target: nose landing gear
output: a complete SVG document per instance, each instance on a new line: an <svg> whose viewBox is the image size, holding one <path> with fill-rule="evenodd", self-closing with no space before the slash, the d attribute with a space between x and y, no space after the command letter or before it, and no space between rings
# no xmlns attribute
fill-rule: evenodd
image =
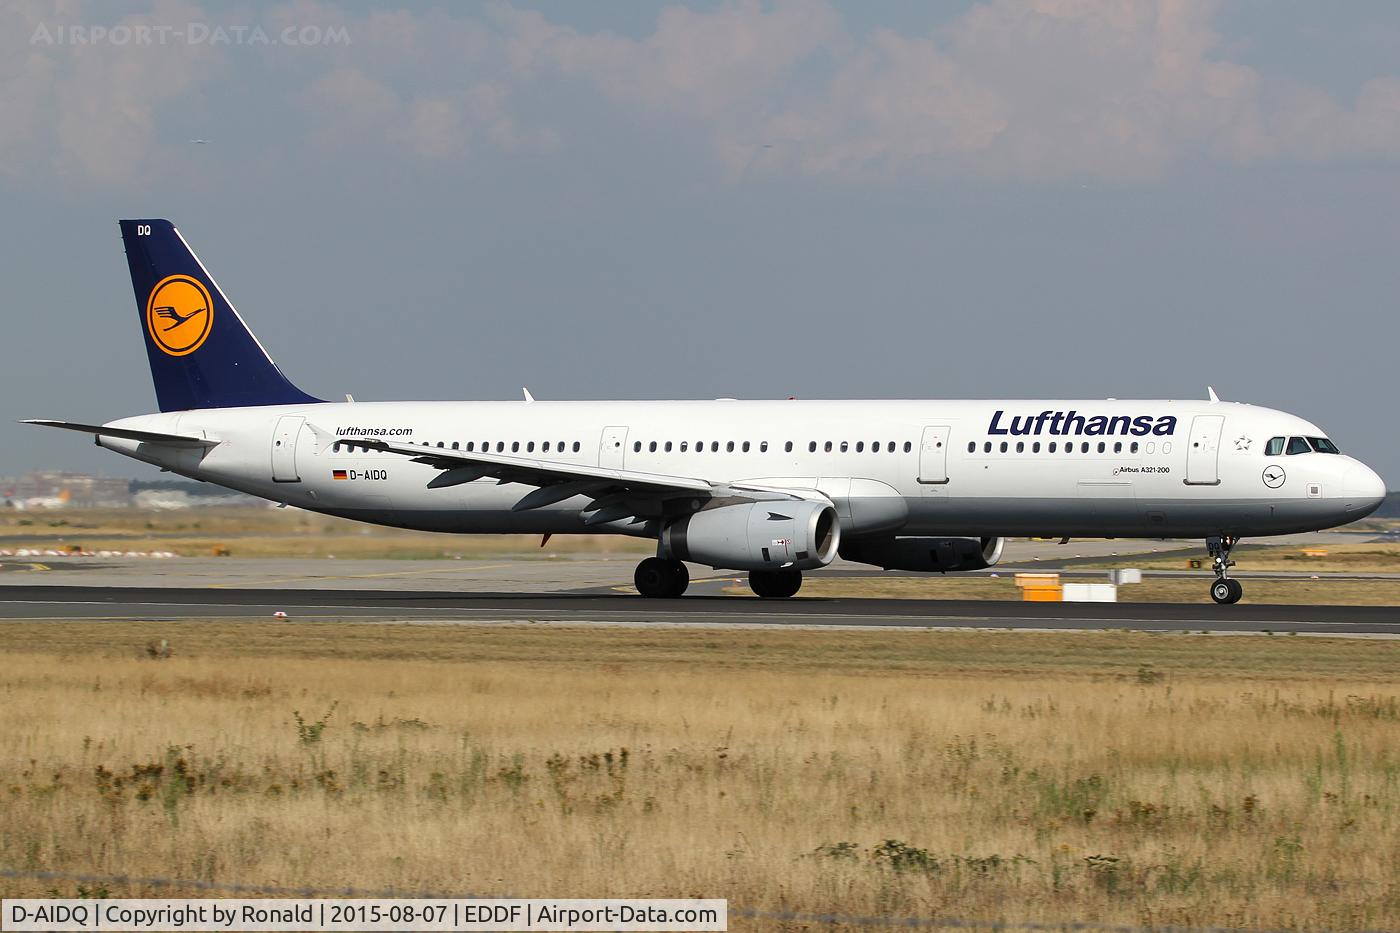
<svg viewBox="0 0 1400 933"><path fill-rule="evenodd" d="M1229 577L1228 570L1236 564L1230 557L1232 549L1239 542L1236 536L1207 537L1206 545L1212 561L1212 568L1217 578L1210 588L1211 598L1218 604L1232 604L1238 602L1242 595L1242 586L1239 581Z"/></svg>

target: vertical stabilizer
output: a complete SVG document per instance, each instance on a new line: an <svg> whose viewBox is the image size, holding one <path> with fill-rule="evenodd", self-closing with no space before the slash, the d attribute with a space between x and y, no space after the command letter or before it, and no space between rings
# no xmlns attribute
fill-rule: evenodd
<svg viewBox="0 0 1400 933"><path fill-rule="evenodd" d="M279 370L172 223L162 219L120 220L122 236L159 406L162 411L210 408L314 403L320 401L296 388Z"/></svg>

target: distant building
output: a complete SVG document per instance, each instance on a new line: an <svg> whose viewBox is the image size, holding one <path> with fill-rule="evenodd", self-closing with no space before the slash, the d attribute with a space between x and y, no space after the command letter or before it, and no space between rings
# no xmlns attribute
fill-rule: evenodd
<svg viewBox="0 0 1400 933"><path fill-rule="evenodd" d="M132 505L129 480L125 479L62 471L36 471L17 478L0 480L0 491L6 501L17 507L128 507Z"/></svg>

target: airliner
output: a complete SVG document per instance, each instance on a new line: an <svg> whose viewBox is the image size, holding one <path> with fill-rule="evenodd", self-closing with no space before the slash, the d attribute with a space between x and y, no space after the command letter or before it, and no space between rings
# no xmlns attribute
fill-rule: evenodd
<svg viewBox="0 0 1400 933"><path fill-rule="evenodd" d="M1212 389L1207 400L543 401L443 402L327 401L308 395L285 377L177 229L166 219L119 222L160 412L95 424L42 420L26 422L92 434L98 445L170 472L299 508L378 525L448 533L621 534L654 540L657 551L636 566L634 586L645 597L678 598L690 583L686 563L747 572L750 588L762 598L795 596L804 574L841 558L889 570L938 573L984 569L998 563L1006 537L1204 538L1215 576L1209 592L1216 603L1236 603L1243 593L1230 554L1240 539L1320 530L1355 521L1375 511L1387 493L1379 475L1345 453L1317 425L1282 411L1220 400Z"/></svg>

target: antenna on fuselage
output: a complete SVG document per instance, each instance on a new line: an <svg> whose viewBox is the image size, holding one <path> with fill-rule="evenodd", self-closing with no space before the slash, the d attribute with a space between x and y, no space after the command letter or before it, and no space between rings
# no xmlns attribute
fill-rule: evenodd
<svg viewBox="0 0 1400 933"><path fill-rule="evenodd" d="M1209 386L1207 388L1209 400L1212 403L1216 403L1220 401L1218 396L1213 387Z"/></svg>
<svg viewBox="0 0 1400 933"><path fill-rule="evenodd" d="M524 396L524 401L528 403L536 401L535 399L527 387L522 387L522 391Z"/></svg>

